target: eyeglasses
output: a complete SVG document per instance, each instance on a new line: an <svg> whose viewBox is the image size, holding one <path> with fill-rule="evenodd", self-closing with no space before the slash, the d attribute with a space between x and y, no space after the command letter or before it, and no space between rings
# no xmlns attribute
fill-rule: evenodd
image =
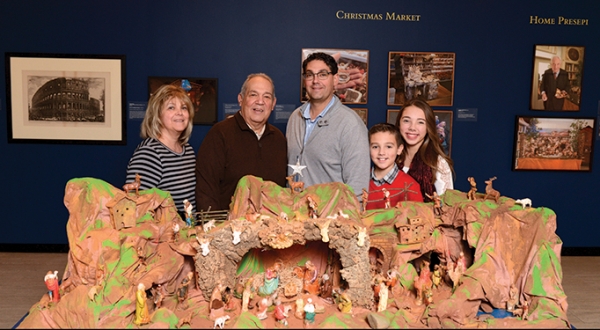
<svg viewBox="0 0 600 330"><path fill-rule="evenodd" d="M310 71L303 74L302 75L305 80L314 80L312 79L316 76L319 80L323 80L327 79L328 75L333 73L332 72L322 71L316 73L310 72Z"/></svg>

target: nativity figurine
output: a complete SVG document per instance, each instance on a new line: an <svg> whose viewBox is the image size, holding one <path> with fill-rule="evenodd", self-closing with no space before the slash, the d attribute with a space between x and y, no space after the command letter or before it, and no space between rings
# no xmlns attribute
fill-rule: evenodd
<svg viewBox="0 0 600 330"><path fill-rule="evenodd" d="M146 324L150 322L150 318L148 310L147 301L147 296L145 290L145 286L143 283L139 283L136 293L136 306L134 323L137 325L141 325Z"/></svg>
<svg viewBox="0 0 600 330"><path fill-rule="evenodd" d="M279 270L280 266L277 262L273 267L268 268L265 273L263 285L258 288L258 294L262 296L267 296L273 294L277 289L279 285Z"/></svg>
<svg viewBox="0 0 600 330"><path fill-rule="evenodd" d="M58 275L57 277L58 271L48 271L44 278L44 281L48 290L48 294L51 302L57 303L60 299L59 286Z"/></svg>
<svg viewBox="0 0 600 330"><path fill-rule="evenodd" d="M318 270L316 266L308 259L305 264L304 271L303 281L304 285L303 287L303 291L313 295L317 295L319 291L319 284L317 280L318 274Z"/></svg>
<svg viewBox="0 0 600 330"><path fill-rule="evenodd" d="M315 315L316 315L315 311L315 307L313 303L311 298L308 298L303 310L304 310L304 315L305 325L309 325L315 322Z"/></svg>
<svg viewBox="0 0 600 330"><path fill-rule="evenodd" d="M193 278L193 272L188 272L188 273L185 278L181 281L179 288L177 290L177 294L178 302L181 303L187 299L189 291L189 286Z"/></svg>

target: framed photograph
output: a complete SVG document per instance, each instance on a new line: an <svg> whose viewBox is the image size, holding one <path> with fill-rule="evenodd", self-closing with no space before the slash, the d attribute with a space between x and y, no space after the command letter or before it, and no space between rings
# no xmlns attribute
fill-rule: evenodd
<svg viewBox="0 0 600 330"><path fill-rule="evenodd" d="M395 125L400 110L394 109L388 109L387 112L387 123L389 123Z"/></svg>
<svg viewBox="0 0 600 330"><path fill-rule="evenodd" d="M592 167L594 134L596 122L594 118L561 118L516 116L513 158L513 170L531 170L578 171L591 171Z"/></svg>
<svg viewBox="0 0 600 330"><path fill-rule="evenodd" d="M436 124L437 130L441 145L446 155L451 156L452 139L453 123L453 111L449 110L433 110L436 118Z"/></svg>
<svg viewBox="0 0 600 330"><path fill-rule="evenodd" d="M368 109L366 108L350 108L355 111L367 126L368 126Z"/></svg>
<svg viewBox="0 0 600 330"><path fill-rule="evenodd" d="M311 54L317 52L322 52L331 55L338 62L338 73L339 81L335 88L336 94L344 104L366 104L368 96L368 86L369 54L369 50L328 49L323 49L311 48L309 49L302 49L301 65L304 60ZM301 102L305 102L309 99L306 93L305 82L302 76L302 65L301 67Z"/></svg>
<svg viewBox="0 0 600 330"><path fill-rule="evenodd" d="M6 53L7 119L9 143L62 143L85 144L111 144L122 145L126 144L125 69L125 55L82 55L58 54Z"/></svg>
<svg viewBox="0 0 600 330"><path fill-rule="evenodd" d="M157 89L163 85L169 84L183 87L187 92L194 105L194 113L193 123L200 125L212 125L216 123L218 119L217 82L219 81L215 78L174 77L148 77L149 91L150 97Z"/></svg>
<svg viewBox="0 0 600 330"><path fill-rule="evenodd" d="M453 111L449 110L433 110L436 117L436 123L438 134L442 147L447 155L451 156L452 141L453 121ZM389 109L387 113L387 123L393 124L395 125L400 110Z"/></svg>
<svg viewBox="0 0 600 330"><path fill-rule="evenodd" d="M533 71L530 98L530 110L558 111L579 111L580 107L582 88L582 77L584 61L584 47L576 46L535 45L534 49L533 66Z"/></svg>
<svg viewBox="0 0 600 330"><path fill-rule="evenodd" d="M406 102L416 98L421 98L425 100L432 106L452 106L453 102L453 93L455 62L455 53L413 52L389 52L388 63L388 105L402 105Z"/></svg>

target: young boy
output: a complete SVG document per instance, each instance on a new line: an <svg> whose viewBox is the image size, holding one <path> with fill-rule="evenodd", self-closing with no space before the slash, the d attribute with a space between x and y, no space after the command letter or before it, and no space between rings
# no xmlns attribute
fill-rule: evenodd
<svg viewBox="0 0 600 330"><path fill-rule="evenodd" d="M369 138L370 154L373 164L366 208L367 210L394 207L398 202L407 201L412 201L423 202L423 197L418 183L409 175L400 170L396 164L396 157L401 154L403 147L400 133L397 127L391 124L385 123L381 123L373 126L368 133Z"/></svg>

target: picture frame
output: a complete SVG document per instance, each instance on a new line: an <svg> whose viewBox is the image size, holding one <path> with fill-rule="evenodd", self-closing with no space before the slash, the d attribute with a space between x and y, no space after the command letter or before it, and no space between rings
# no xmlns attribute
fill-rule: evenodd
<svg viewBox="0 0 600 330"><path fill-rule="evenodd" d="M415 98L422 98L432 106L452 106L454 93L455 53L447 52L406 52L390 51L388 58L388 97L387 106L401 105Z"/></svg>
<svg viewBox="0 0 600 330"><path fill-rule="evenodd" d="M166 77L152 76L148 78L149 98L160 86L168 84L183 87L187 92L194 105L195 114L193 120L193 125L214 125L218 120L218 78L180 77Z"/></svg>
<svg viewBox="0 0 600 330"><path fill-rule="evenodd" d="M450 157L451 156L452 146L453 118L453 111L449 110L433 110L436 117L438 133L439 138L445 153ZM400 110L393 109L389 109L387 112L387 118L386 122L395 125Z"/></svg>
<svg viewBox="0 0 600 330"><path fill-rule="evenodd" d="M596 119L592 117L550 117L516 116L514 141L512 170L517 171L564 171L587 172L591 171L592 167L594 140L594 134L596 127Z"/></svg>
<svg viewBox="0 0 600 330"><path fill-rule="evenodd" d="M7 52L5 56L6 71L8 143L15 143L105 144L126 145L126 138L125 55L42 54L38 53L15 53Z"/></svg>
<svg viewBox="0 0 600 330"><path fill-rule="evenodd" d="M387 112L386 122L394 125L396 124L397 117L399 114L400 110L396 109L388 109Z"/></svg>
<svg viewBox="0 0 600 330"><path fill-rule="evenodd" d="M368 82L369 60L369 50L338 49L304 48L302 51L300 71L300 84L301 88L300 95L300 99L303 103L308 101L304 80L302 76L302 62L311 54L317 52L322 52L333 56L336 60L338 64L338 72L339 82L335 87L335 92L343 104L366 104L368 99Z"/></svg>
<svg viewBox="0 0 600 330"><path fill-rule="evenodd" d="M366 108L350 108L355 111L363 121L367 127L368 125L368 109Z"/></svg>
<svg viewBox="0 0 600 330"><path fill-rule="evenodd" d="M530 110L555 111L580 111L581 96L583 89L582 79L583 75L585 47L581 46L555 45L534 45L534 50L532 76L530 98ZM558 76L552 74L558 72Z"/></svg>

